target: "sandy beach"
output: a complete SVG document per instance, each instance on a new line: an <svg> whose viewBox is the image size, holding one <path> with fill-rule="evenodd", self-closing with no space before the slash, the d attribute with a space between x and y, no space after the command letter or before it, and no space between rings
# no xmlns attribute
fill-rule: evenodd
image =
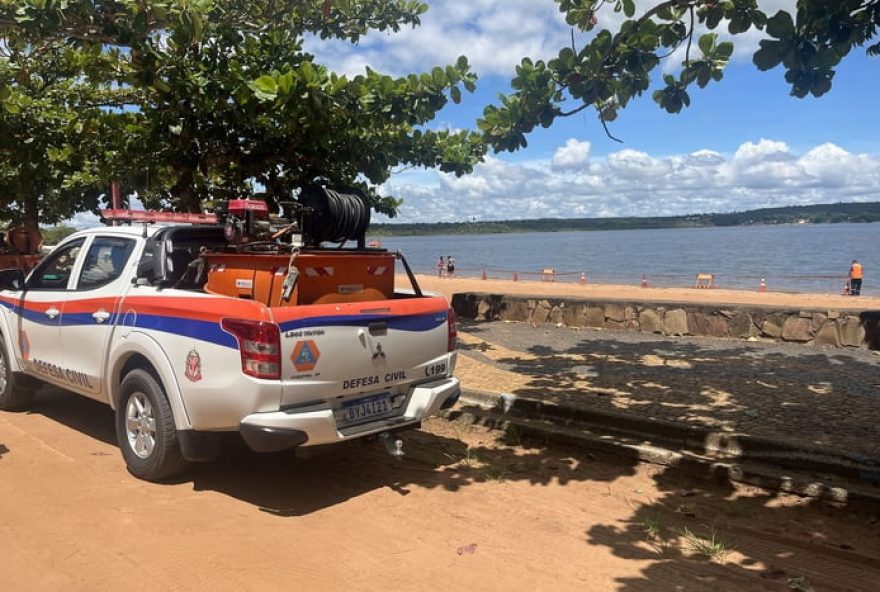
<svg viewBox="0 0 880 592"><path fill-rule="evenodd" d="M446 278L417 274L416 278L422 289L441 293L450 298L454 293L471 292L485 292L542 296L579 297L602 300L617 300L633 302L676 302L698 304L721 304L843 310L880 310L880 295L863 295L856 297L838 294L766 292L740 290L651 287L644 288L638 285L584 284L556 282L522 281L491 279L486 280L464 277ZM396 285L401 287L410 285L406 276L399 276Z"/></svg>

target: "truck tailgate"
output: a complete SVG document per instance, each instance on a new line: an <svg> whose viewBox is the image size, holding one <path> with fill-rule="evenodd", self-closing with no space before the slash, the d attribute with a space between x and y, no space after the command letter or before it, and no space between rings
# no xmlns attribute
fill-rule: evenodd
<svg viewBox="0 0 880 592"><path fill-rule="evenodd" d="M281 331L282 375L283 387L281 407L286 409L315 405L325 407L328 401L341 425L353 425L376 418L392 416L402 411L410 387L447 376L453 371L454 356L448 351L449 331L447 321L448 302L443 297L415 297L369 302L313 305L271 309Z"/></svg>

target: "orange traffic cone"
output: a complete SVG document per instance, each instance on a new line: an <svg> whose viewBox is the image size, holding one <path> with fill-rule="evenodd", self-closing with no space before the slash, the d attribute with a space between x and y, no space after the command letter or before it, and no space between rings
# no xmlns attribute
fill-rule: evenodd
<svg viewBox="0 0 880 592"><path fill-rule="evenodd" d="M842 295L850 295L851 293L850 286L850 282L847 280L845 283Z"/></svg>
<svg viewBox="0 0 880 592"><path fill-rule="evenodd" d="M485 269L483 269L481 279L483 280L487 280L487 274Z"/></svg>
<svg viewBox="0 0 880 592"><path fill-rule="evenodd" d="M647 288L648 286L648 282L647 278L645 274L644 273L641 279L641 287L643 288Z"/></svg>
<svg viewBox="0 0 880 592"><path fill-rule="evenodd" d="M764 278L761 278L759 283L758 292L763 293L767 291L767 288L766 283Z"/></svg>

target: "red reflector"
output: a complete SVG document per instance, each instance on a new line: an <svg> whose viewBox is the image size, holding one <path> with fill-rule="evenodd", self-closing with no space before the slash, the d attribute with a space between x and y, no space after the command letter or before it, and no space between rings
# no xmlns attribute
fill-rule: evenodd
<svg viewBox="0 0 880 592"><path fill-rule="evenodd" d="M226 331L236 337L241 355L242 372L253 377L268 379L279 379L281 374L280 339L280 331L277 325L273 323L241 319L232 319L228 318L222 320L221 327Z"/></svg>
<svg viewBox="0 0 880 592"><path fill-rule="evenodd" d="M448 351L453 351L456 349L457 339L457 318L454 309L450 307L447 312L448 338Z"/></svg>

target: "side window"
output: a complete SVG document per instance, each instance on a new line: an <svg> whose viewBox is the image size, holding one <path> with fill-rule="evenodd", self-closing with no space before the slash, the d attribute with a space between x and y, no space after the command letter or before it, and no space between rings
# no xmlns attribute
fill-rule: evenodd
<svg viewBox="0 0 880 592"><path fill-rule="evenodd" d="M93 289L107 284L118 278L121 274L135 245L134 241L126 238L108 237L96 237L89 248L77 284L77 290L84 290Z"/></svg>
<svg viewBox="0 0 880 592"><path fill-rule="evenodd" d="M34 270L27 283L27 290L65 290L76 262L81 253L84 239L79 239L62 247L51 254Z"/></svg>

